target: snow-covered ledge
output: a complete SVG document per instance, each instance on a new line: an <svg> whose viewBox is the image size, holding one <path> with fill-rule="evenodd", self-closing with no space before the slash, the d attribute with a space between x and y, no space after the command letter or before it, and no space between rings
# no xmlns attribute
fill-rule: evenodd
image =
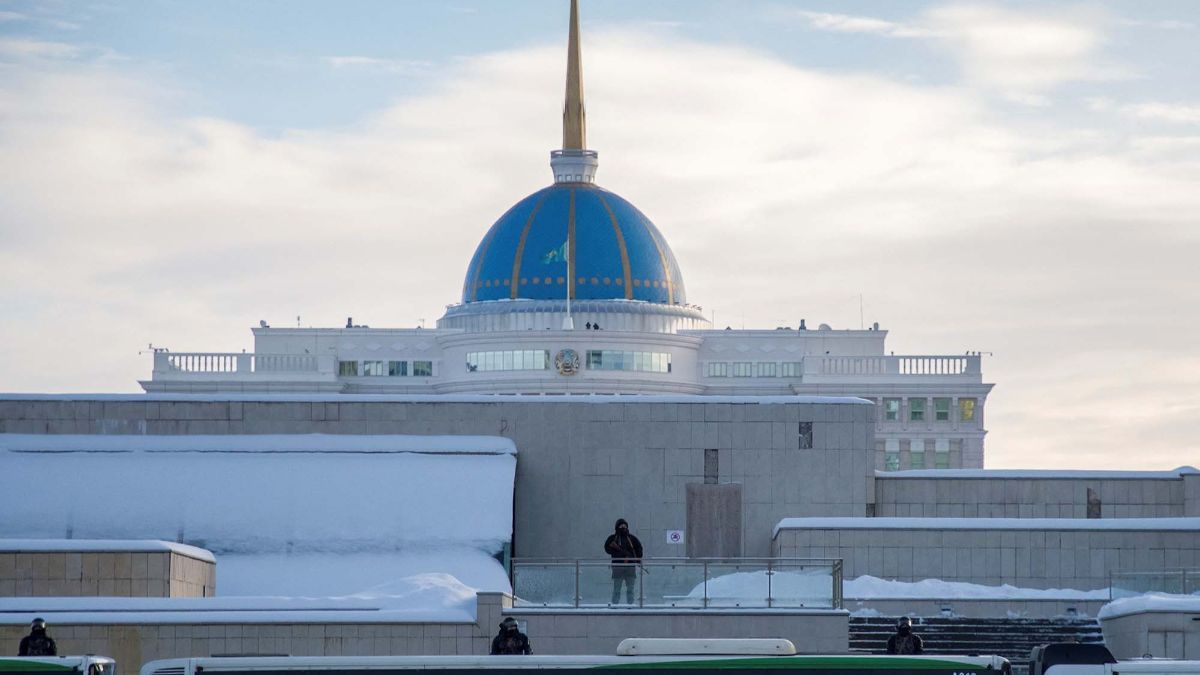
<svg viewBox="0 0 1200 675"><path fill-rule="evenodd" d="M1099 614L1105 642L1117 659L1137 658L1145 655L1171 659L1196 658L1193 645L1200 644L1200 596L1194 595L1188 596L1160 594L1148 594L1140 596L1118 599L1105 606Z"/></svg>
<svg viewBox="0 0 1200 675"><path fill-rule="evenodd" d="M145 598L204 597L215 595L215 559L212 553L202 548L158 540L0 539L0 597L43 597L86 596Z"/></svg>

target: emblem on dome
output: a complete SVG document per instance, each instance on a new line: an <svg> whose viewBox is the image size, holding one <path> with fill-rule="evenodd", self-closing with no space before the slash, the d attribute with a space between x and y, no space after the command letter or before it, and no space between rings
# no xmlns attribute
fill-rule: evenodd
<svg viewBox="0 0 1200 675"><path fill-rule="evenodd" d="M577 374L580 368L580 358L578 353L572 349L564 349L557 352L554 361L555 368L559 374L569 376Z"/></svg>

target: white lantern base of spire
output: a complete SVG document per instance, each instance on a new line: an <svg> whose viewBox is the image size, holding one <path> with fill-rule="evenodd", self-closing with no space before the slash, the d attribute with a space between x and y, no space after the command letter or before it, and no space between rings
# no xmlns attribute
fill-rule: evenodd
<svg viewBox="0 0 1200 675"><path fill-rule="evenodd" d="M598 152L589 150L563 149L551 151L551 166L554 177L555 183L593 183L596 170L598 166Z"/></svg>

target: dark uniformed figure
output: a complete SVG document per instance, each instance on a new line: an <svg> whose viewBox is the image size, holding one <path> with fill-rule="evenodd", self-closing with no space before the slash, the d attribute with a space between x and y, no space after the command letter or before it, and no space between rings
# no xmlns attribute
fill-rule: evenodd
<svg viewBox="0 0 1200 675"><path fill-rule="evenodd" d="M615 524L614 533L606 539L604 550L612 557L612 572L613 586L611 604L616 605L619 600L621 584L625 585L626 604L633 604L637 569L641 562L643 548L637 537L630 533L628 523L623 519L618 519Z"/></svg>
<svg viewBox="0 0 1200 675"><path fill-rule="evenodd" d="M528 655L532 653L528 638L524 633L520 632L517 621L512 617L506 617L499 625L499 633L492 641L490 655Z"/></svg>
<svg viewBox="0 0 1200 675"><path fill-rule="evenodd" d="M31 625L31 633L20 640L19 649L19 656L57 656L57 649L55 641L49 637L46 631L46 622L40 617L34 619Z"/></svg>
<svg viewBox="0 0 1200 675"><path fill-rule="evenodd" d="M923 641L919 636L912 632L911 620L907 617L902 617L897 621L897 633L890 637L887 643L887 654L911 655L923 653Z"/></svg>

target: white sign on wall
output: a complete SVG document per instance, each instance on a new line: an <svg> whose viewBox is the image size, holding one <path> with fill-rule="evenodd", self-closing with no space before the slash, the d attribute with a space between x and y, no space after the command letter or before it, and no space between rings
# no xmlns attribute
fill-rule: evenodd
<svg viewBox="0 0 1200 675"><path fill-rule="evenodd" d="M684 543L684 530L668 530L666 533L666 539L668 544L680 544Z"/></svg>

